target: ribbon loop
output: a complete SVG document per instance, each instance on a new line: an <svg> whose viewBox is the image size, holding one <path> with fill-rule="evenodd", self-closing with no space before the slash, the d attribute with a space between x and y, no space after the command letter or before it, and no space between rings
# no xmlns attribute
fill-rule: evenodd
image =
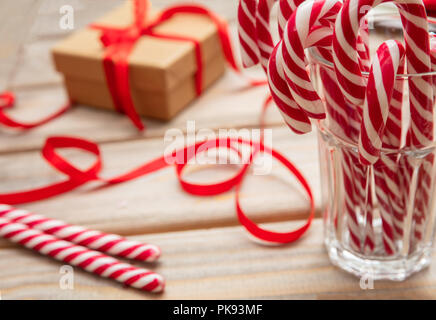
<svg viewBox="0 0 436 320"><path fill-rule="evenodd" d="M13 107L15 102L15 95L11 92L3 92L5 93L0 94L0 110Z"/></svg>
<svg viewBox="0 0 436 320"><path fill-rule="evenodd" d="M98 147L95 143L82 139L71 137L49 137L47 140L42 150L42 154L49 164L51 164L54 168L70 177L70 179L84 183L93 180L99 179L98 174L101 169L101 160L100 151ZM56 152L56 149L64 149L66 148L73 148L82 150L94 154L96 157L96 162L86 170L80 170L69 162Z"/></svg>
<svg viewBox="0 0 436 320"><path fill-rule="evenodd" d="M237 215L240 222L251 234L262 240L277 243L285 243L294 241L300 238L310 226L314 213L314 202L310 187L305 179L295 166L281 154L274 150L264 146L262 142L256 142L239 138L219 138L201 142L175 151L170 155L179 162L175 164L177 177L182 189L190 194L200 196L208 196L221 194L236 189L235 202ZM310 203L310 213L307 221L302 227L289 233L278 233L262 229L247 217L241 208L239 200L239 191L244 178L256 155L263 152L269 154L286 166L302 185L309 197ZM0 194L0 202L13 205L37 201L50 198L70 191L88 182L95 180L101 181L103 187L132 180L172 165L170 159L166 156L159 157L137 168L117 177L105 179L98 176L102 167L101 153L97 144L83 139L71 137L50 137L46 142L42 150L42 155L52 167L68 176L67 180L44 187L27 191L5 194ZM243 157L237 145L243 145L251 147L251 151L248 160L240 166L239 170L231 177L221 182L208 184L198 184L187 182L183 177L183 171L189 161L202 152L212 149L224 148L236 152L242 161ZM66 159L59 155L56 149L73 148L88 152L96 156L96 161L87 170L80 170Z"/></svg>

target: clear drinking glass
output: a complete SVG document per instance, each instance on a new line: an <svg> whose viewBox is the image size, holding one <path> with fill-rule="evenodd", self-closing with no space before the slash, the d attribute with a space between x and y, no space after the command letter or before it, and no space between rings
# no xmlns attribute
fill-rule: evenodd
<svg viewBox="0 0 436 320"><path fill-rule="evenodd" d="M357 107L349 105L345 102L338 86L333 65L319 56L314 49L309 49L309 58L311 65L311 76L318 92L330 113L326 120L318 122L318 135L322 185L322 197L324 212L324 240L331 262L354 275L378 279L403 280L413 273L419 271L430 264L435 227L435 194L436 162L435 158L436 146L434 142L422 148L412 148L407 142L407 134L409 111L409 83L412 79L434 77L436 73L398 75L397 84L402 94L400 107L402 111L403 134L395 147L383 148L378 162L370 166L364 166L359 162L358 145L358 137L353 130L352 120ZM400 38L402 33L396 26L400 26L398 17L390 15L375 17L383 22L375 26L370 35L383 39ZM348 118L349 127L342 126L333 120L334 112L338 112L336 116Z"/></svg>

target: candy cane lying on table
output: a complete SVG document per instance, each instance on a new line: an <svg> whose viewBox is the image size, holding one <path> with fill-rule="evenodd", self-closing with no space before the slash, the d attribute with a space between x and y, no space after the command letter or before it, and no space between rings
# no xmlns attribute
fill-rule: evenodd
<svg viewBox="0 0 436 320"><path fill-rule="evenodd" d="M257 0L240 0L238 10L238 30L241 54L244 67L250 67L256 65L259 61L259 52L257 44L256 24Z"/></svg>
<svg viewBox="0 0 436 320"><path fill-rule="evenodd" d="M123 263L114 258L78 245L62 240L38 230L30 228L23 224L12 222L5 218L0 218L0 237L21 245L45 255L74 266L79 267L84 270L98 275L102 277L109 278L117 281L129 286L146 291L155 292L159 292L163 290L164 286L164 280L160 275L145 269L137 268L129 264Z"/></svg>
<svg viewBox="0 0 436 320"><path fill-rule="evenodd" d="M140 261L152 262L157 260L160 257L161 251L157 246L149 244L145 244L137 241L129 240L114 234L107 234L94 230L90 230L80 226L69 225L63 222L38 215L22 210L15 209L8 205L0 205L0 218L5 218L13 222L20 223L32 228L54 236L60 239L64 240L102 252L117 256Z"/></svg>

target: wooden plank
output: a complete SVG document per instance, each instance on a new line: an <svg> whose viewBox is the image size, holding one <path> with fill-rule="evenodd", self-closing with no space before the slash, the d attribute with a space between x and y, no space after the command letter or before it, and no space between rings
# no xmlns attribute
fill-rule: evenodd
<svg viewBox="0 0 436 320"><path fill-rule="evenodd" d="M417 299L436 299L436 261L426 270L403 282L375 281L373 290L361 290L359 279L336 268L329 261L322 243L322 220L317 220L307 234L299 241L293 245L274 247L257 244L248 239L241 227L232 227L161 234L136 237L138 239L151 242L161 246L163 253L161 262L152 268L163 275L167 280L166 292L161 295L153 295L125 288L113 282L90 275L78 270L75 271L74 290L61 290L58 285L62 275L58 272L61 264L23 249L15 248L0 250L0 288L3 299L264 299L394 299L398 298ZM295 228L300 222L267 225L270 229L281 230Z"/></svg>
<svg viewBox="0 0 436 320"><path fill-rule="evenodd" d="M139 179L108 188L92 190L97 185L93 183L68 194L51 199L21 206L29 210L72 223L124 234L141 234L232 225L238 224L235 212L233 192L211 197L198 197L186 194L179 186L173 167ZM241 204L255 221L277 221L300 218L307 214L308 206L307 196L292 176L279 163L273 162L270 175L248 175L241 191ZM57 181L61 181L64 177L55 171L42 160L38 151L0 156L1 177L0 192L8 192L41 186ZM318 209L320 205L317 145L315 133L301 136L292 135L288 128L283 127L272 130L272 145L295 163L306 176L313 188ZM102 175L106 177L115 176L134 168L146 161L162 155L166 146L162 139L149 139L122 143L113 143L102 145L102 151L105 169ZM207 166L199 171L187 173L188 180L200 183L219 181L232 175L236 169L234 165L225 164L217 166ZM90 155L66 150L65 156L80 167L87 167L93 160ZM267 164L263 168L270 168Z"/></svg>

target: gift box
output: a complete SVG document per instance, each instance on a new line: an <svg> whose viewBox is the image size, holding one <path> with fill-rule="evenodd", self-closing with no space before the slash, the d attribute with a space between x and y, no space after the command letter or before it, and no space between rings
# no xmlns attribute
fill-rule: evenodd
<svg viewBox="0 0 436 320"><path fill-rule="evenodd" d="M132 51L128 54L129 84L129 89L136 112L141 115L164 120L169 120L196 98L199 94L196 80L201 79L201 86L202 90L206 89L224 73L225 63L216 24L206 16L193 13L179 13L153 27L153 33L176 36L180 36L182 40L159 37L144 34L135 42ZM113 110L117 109L107 83L103 61L107 49L101 40L102 30L91 28L86 28L71 35L56 45L52 51L56 69L63 74L66 88L70 99L75 102L95 107ZM117 28L123 28L133 25L135 19L134 14L133 1L127 1L121 6L110 12L96 22L98 25ZM151 23L159 14L159 10L149 9L145 18L144 24ZM199 46L200 56L197 51L195 43L191 41L182 41L184 37L194 39ZM201 77L197 78L197 70L201 70ZM198 59L201 59L201 68Z"/></svg>

